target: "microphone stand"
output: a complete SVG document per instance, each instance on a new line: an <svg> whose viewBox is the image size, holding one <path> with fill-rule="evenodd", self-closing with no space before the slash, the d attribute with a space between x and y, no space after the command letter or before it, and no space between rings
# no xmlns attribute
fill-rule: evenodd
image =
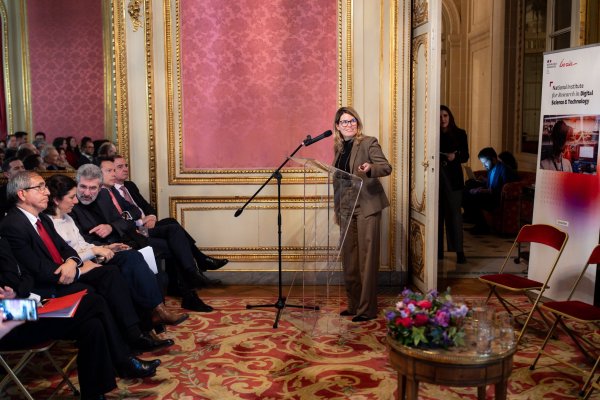
<svg viewBox="0 0 600 400"><path fill-rule="evenodd" d="M270 304L246 305L246 309L270 307L276 308L277 311L273 327L277 329L282 310L286 307L298 308L315 310L319 310L318 306L291 305L286 303L286 299L282 293L282 228L281 205L281 184L282 176L280 171L287 163L300 149L304 145L311 140L310 134L306 140L301 143L269 177L255 193L248 199L244 205L235 212L234 216L237 217L242 214L247 205L252 201L274 177L277 181L278 216L277 220L278 228L278 297L275 303Z"/></svg>

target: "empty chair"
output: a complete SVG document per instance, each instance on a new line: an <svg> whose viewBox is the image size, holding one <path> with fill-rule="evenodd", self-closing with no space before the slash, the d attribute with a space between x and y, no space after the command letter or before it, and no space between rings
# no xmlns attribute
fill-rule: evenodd
<svg viewBox="0 0 600 400"><path fill-rule="evenodd" d="M4 350L0 350L0 364L5 370L7 374L0 382L0 393L11 378L27 399L33 400L33 398L17 376L20 372L32 359L37 353L43 353L57 372L61 375L62 380L57 387L54 392L55 393L59 390L63 383L67 384L75 396L79 396L79 392L69 379L66 372L75 360L74 356L64 369L60 368L49 352L50 348L57 342L52 341L43 343L33 347L24 349ZM20 353L21 357L17 363L11 368L3 356Z"/></svg>
<svg viewBox="0 0 600 400"><path fill-rule="evenodd" d="M597 245L593 250L588 260L583 269L574 283L566 300L562 301L550 301L542 304L540 309L551 313L556 317L530 369L533 370L542 354L553 359L558 362L571 367L584 375L584 383L579 394L589 396L594 387L598 387L598 381L592 381L600 361L600 355L597 348L594 343L585 337L585 333L594 333L597 328L600 321L600 308L590 304L577 300L571 300L579 284L590 265L600 264L600 245ZM594 366L588 370L558 357L550 352L544 350L557 326L560 326L564 332L570 336L586 358L590 359ZM564 322L565 320L570 320L577 323L578 332ZM591 329L580 331L584 326ZM596 357L591 357L590 354L596 354Z"/></svg>
<svg viewBox="0 0 600 400"><path fill-rule="evenodd" d="M502 265L498 274L484 275L479 277L479 280L487 284L491 288L485 302L489 301L492 295L496 296L502 305L515 319L526 314L526 319L518 336L517 341L518 345L529 324L544 292L548 288L548 283L556 267L568 238L568 234L552 226L543 224L535 224L533 225L526 225L521 228ZM506 266L515 248L521 243L536 243L554 248L557 252L549 267L545 280L543 282L535 281L519 275L504 272ZM515 293L520 293L526 296L530 300L531 308L520 306L502 296L498 289L503 289ZM515 316L512 311L518 311ZM539 292L536 296L534 291ZM526 294L532 293L531 297Z"/></svg>

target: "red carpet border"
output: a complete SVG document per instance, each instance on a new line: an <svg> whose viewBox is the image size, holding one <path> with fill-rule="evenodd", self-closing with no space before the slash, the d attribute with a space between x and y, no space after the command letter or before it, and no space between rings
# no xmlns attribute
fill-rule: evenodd
<svg viewBox="0 0 600 400"><path fill-rule="evenodd" d="M293 315L284 311L278 329L272 328L275 316L274 308L245 310L245 304L268 303L274 299L209 298L208 302L217 310L211 313L192 313L191 319L176 327L170 327L165 336L174 338L176 345L159 353L143 354L144 358L159 357L163 362L154 378L143 380L119 380L119 388L109 394L108 399L164 399L183 400L204 399L227 400L260 399L266 400L285 399L334 399L383 400L396 398L397 374L389 364L385 342L385 322L383 318L364 323L352 323L345 319L332 317L340 326L327 334L310 334L299 328ZM543 339L529 332L514 359L514 369L509 382L509 399L576 399L582 380L576 372L563 367L550 368L556 364L548 358L542 358L535 371L528 370ZM60 379L48 375L50 370L38 354L34 369L23 371L25 383L35 398L47 398ZM476 399L476 388L453 388L422 384L419 392L421 400L442 399L447 400ZM552 341L551 349L574 362L583 362L569 339L562 335L560 341ZM10 383L0 395L0 399L19 398L16 386ZM381 309L392 307L395 301L393 297L380 298ZM64 386L56 399L73 398ZM330 306L329 315L338 315L338 306ZM56 349L52 352L63 363L68 358L59 356ZM488 398L493 398L493 387L489 386L487 392ZM169 298L167 305L176 307L177 303ZM77 377L74 370L71 374L77 385ZM69 352L67 346L57 348Z"/></svg>

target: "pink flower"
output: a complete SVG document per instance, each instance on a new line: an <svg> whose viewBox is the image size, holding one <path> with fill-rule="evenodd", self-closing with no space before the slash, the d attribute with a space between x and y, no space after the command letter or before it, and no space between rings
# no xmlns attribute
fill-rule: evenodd
<svg viewBox="0 0 600 400"><path fill-rule="evenodd" d="M428 324L429 320L428 316L425 314L416 314L414 318L414 325L417 327L423 326Z"/></svg>
<svg viewBox="0 0 600 400"><path fill-rule="evenodd" d="M432 302L428 300L422 300L418 302L417 301L417 306L421 307L423 309L430 309L432 306Z"/></svg>

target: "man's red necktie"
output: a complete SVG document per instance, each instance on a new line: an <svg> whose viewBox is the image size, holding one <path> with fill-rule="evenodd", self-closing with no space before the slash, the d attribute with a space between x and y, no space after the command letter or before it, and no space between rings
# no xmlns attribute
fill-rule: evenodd
<svg viewBox="0 0 600 400"><path fill-rule="evenodd" d="M58 265L63 264L63 259L60 254L58 250L42 223L40 219L37 219L36 225L38 232L41 238L49 252L54 262Z"/></svg>
<svg viewBox="0 0 600 400"><path fill-rule="evenodd" d="M112 191L112 190L107 188L108 191L111 197L112 201L116 208L119 213L120 214L124 213L116 197Z"/></svg>

